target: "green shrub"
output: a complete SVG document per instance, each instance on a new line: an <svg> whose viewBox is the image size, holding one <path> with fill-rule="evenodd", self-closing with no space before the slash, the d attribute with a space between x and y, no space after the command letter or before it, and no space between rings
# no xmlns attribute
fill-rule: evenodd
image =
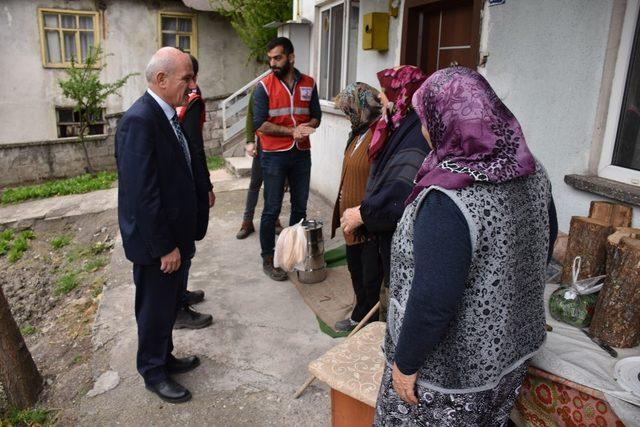
<svg viewBox="0 0 640 427"><path fill-rule="evenodd" d="M59 278L56 284L54 292L57 295L65 295L75 289L79 284L78 275L75 271L64 275Z"/></svg>
<svg viewBox="0 0 640 427"><path fill-rule="evenodd" d="M33 326L29 324L27 324L20 329L21 333L23 336L27 336L35 334L37 331L37 329Z"/></svg>
<svg viewBox="0 0 640 427"><path fill-rule="evenodd" d="M68 245L71 241L71 237L67 235L61 235L53 238L50 243L53 248L55 249L59 249L63 247Z"/></svg>
<svg viewBox="0 0 640 427"><path fill-rule="evenodd" d="M0 232L0 240L9 241L11 241L14 237L15 233L13 229L9 228L8 228Z"/></svg>

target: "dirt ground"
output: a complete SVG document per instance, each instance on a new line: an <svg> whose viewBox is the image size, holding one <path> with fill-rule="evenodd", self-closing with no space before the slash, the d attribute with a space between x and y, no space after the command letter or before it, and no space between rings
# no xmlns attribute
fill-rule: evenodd
<svg viewBox="0 0 640 427"><path fill-rule="evenodd" d="M22 332L28 347L45 380L45 385L38 407L49 409L58 409L56 419L62 425L73 424L73 420L67 418L64 408L72 405L92 387L93 381L89 364L92 349L91 336L93 321L106 278L104 268L108 264L117 230L117 219L115 211L111 210L95 215L37 221L30 228L35 234L22 258L11 264L6 256L0 257L0 282L15 319ZM51 243L57 240L69 243L57 248Z"/></svg>

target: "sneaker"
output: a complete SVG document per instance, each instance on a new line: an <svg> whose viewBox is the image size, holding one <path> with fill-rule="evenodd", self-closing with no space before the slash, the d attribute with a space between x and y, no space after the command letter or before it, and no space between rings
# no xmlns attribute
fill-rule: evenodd
<svg viewBox="0 0 640 427"><path fill-rule="evenodd" d="M275 223L275 234L278 235L282 232L283 228L279 219L277 219Z"/></svg>
<svg viewBox="0 0 640 427"><path fill-rule="evenodd" d="M174 325L174 329L200 329L209 326L213 323L212 315L199 313L187 306L185 306L179 309L176 320Z"/></svg>
<svg viewBox="0 0 640 427"><path fill-rule="evenodd" d="M268 256L263 259L263 270L267 276L276 281L285 281L288 279L288 275L285 271L280 268L274 267L273 262L273 256Z"/></svg>
<svg viewBox="0 0 640 427"><path fill-rule="evenodd" d="M188 291L187 289L185 297L185 304L189 306L197 304L203 301L204 299L204 291L202 290Z"/></svg>
<svg viewBox="0 0 640 427"><path fill-rule="evenodd" d="M255 229L252 221L243 221L240 229L236 235L237 240L238 239L244 239L246 238L255 231Z"/></svg>
<svg viewBox="0 0 640 427"><path fill-rule="evenodd" d="M347 332L353 330L358 324L358 322L354 321L350 318L348 318L341 321L336 322L335 326L335 330L341 332Z"/></svg>

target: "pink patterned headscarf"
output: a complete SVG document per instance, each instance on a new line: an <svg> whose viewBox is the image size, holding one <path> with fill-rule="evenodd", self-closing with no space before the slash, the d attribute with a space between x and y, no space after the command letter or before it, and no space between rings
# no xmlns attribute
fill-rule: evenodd
<svg viewBox="0 0 640 427"><path fill-rule="evenodd" d="M429 132L433 149L423 163L415 179L416 184L406 203L412 202L423 189L433 185L448 189L463 188L477 182L502 183L535 172L535 161L527 145L520 125L516 118L497 96L487 81L479 73L464 67L450 67L436 72L427 79L413 96L412 103L423 125Z"/></svg>
<svg viewBox="0 0 640 427"><path fill-rule="evenodd" d="M406 115L411 105L411 100L414 93L426 79L427 77L420 69L414 66L405 65L397 67L383 70L377 73L377 76L384 93L392 105L391 111L384 111L381 117L375 125L371 142L369 146L369 156L370 160L374 160L382 150L390 134L399 127L402 120Z"/></svg>

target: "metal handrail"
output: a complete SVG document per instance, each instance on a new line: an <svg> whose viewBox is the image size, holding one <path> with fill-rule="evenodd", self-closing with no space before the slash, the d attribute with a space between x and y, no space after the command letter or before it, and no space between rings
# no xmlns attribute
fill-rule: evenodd
<svg viewBox="0 0 640 427"><path fill-rule="evenodd" d="M267 70L226 98L221 102L222 112L223 141L227 141L236 134L227 136L227 104L242 94L248 89L253 86L259 81L268 75L271 71L271 69ZM238 113L234 110L234 114ZM237 131L234 133L238 133Z"/></svg>

